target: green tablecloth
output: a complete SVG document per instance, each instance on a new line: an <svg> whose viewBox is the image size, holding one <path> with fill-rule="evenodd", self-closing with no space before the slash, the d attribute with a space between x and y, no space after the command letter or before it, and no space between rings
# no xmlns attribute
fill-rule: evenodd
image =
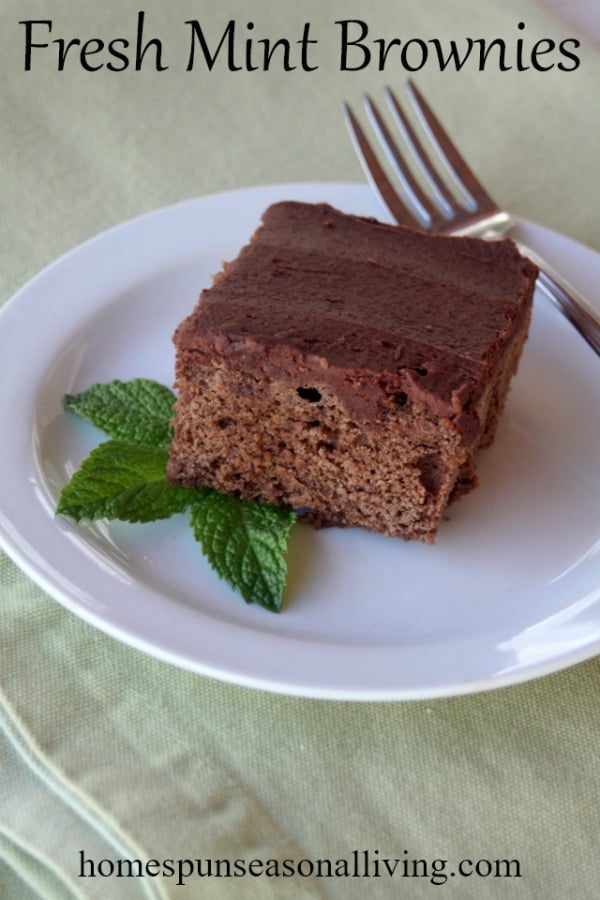
<svg viewBox="0 0 600 900"><path fill-rule="evenodd" d="M116 642L63 610L4 557L0 558L0 660L2 715L0 737L0 896L8 898L133 897L428 897L438 888L455 897L592 898L598 896L599 660L533 682L485 694L426 702L365 704L295 699L248 690L186 673ZM341 71L339 19L365 21L373 55L379 39L504 37L512 55L507 72L494 65L442 72L430 62L416 76L484 181L517 213L600 249L597 222L600 58L584 39L575 71L516 69L515 42L573 37L532 3L513 0L348 0L177 2L3 0L0 12L2 239L0 243L0 300L7 300L24 282L61 253L115 223L180 199L235 187L274 182L363 180L340 117L340 99L400 82L405 74L391 50L383 73L374 57L361 71ZM294 877L118 877L107 861L95 877L79 877L102 859L347 860L349 877L318 877L307 862ZM232 72L221 52L211 72L199 64L185 72L191 32L185 20L199 20L214 50L230 19L237 29ZM247 71L244 53L247 37L291 40L293 70ZM446 874L459 859L519 860L521 877L446 877L434 860L449 860ZM157 71L156 43L134 71L138 11L144 10L144 40L160 39L164 71ZM129 39L126 69L118 56L85 41ZM26 72L26 20L51 20L32 27L31 63ZM385 875L383 857L401 859L395 878ZM303 70L300 43L307 22L310 40ZM538 58L568 64L557 53ZM429 868L411 868L413 858L427 862ZM357 48L348 65L359 65Z"/></svg>

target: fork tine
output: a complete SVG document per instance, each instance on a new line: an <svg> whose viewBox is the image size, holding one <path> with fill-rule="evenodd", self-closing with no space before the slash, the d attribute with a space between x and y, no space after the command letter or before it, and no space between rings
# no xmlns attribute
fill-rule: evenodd
<svg viewBox="0 0 600 900"><path fill-rule="evenodd" d="M346 123L356 150L372 188L384 206L398 223L415 226L415 218L399 197L396 190L381 166L366 137L362 128L348 104L344 101L343 108Z"/></svg>
<svg viewBox="0 0 600 900"><path fill-rule="evenodd" d="M406 162L403 155L391 134L376 105L370 97L366 94L364 101L369 117L387 153L389 159L421 221L422 228L434 229L446 219L440 215L438 208L425 193L420 186ZM404 118L403 112L399 108L398 112L401 126Z"/></svg>
<svg viewBox="0 0 600 900"><path fill-rule="evenodd" d="M413 105L429 133L432 142L436 145L441 158L445 163L449 171L468 199L469 205L472 210L482 206L489 208L495 208L495 203L479 181L446 132L443 128L426 101L412 80L407 78L406 88Z"/></svg>
<svg viewBox="0 0 600 900"><path fill-rule="evenodd" d="M447 213L447 218L451 218L456 202L439 176L428 152L427 152L396 96L390 88L386 86L385 94L395 119L414 158L428 182L436 197L441 209Z"/></svg>

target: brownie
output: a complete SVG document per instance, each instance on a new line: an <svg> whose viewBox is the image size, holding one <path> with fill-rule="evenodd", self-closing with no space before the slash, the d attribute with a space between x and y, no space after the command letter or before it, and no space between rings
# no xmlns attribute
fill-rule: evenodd
<svg viewBox="0 0 600 900"><path fill-rule="evenodd" d="M177 402L168 473L170 480L192 487L209 486L227 493L292 507L315 525L359 526L390 535L433 542L447 504L476 485L475 454L491 443L528 331L537 268L508 240L488 242L476 238L440 236L342 213L328 205L288 201L269 206L256 233L234 261L226 264L175 333Z"/></svg>

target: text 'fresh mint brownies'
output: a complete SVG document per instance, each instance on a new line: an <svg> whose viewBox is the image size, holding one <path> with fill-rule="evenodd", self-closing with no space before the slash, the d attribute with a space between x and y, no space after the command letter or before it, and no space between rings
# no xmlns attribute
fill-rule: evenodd
<svg viewBox="0 0 600 900"><path fill-rule="evenodd" d="M433 542L447 503L476 486L474 459L477 450L490 444L527 335L537 268L508 240L485 242L475 238L435 236L342 213L325 204L283 202L270 206L250 243L217 276L175 334L177 399L174 439L170 449L169 479L193 487L204 486L301 510L314 525L358 526L391 535Z"/></svg>

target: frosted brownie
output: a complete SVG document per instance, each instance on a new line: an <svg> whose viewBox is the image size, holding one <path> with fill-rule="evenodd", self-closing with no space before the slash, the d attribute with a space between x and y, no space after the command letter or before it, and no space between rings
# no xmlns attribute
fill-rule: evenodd
<svg viewBox="0 0 600 900"><path fill-rule="evenodd" d="M537 268L508 240L485 242L475 238L438 236L342 213L325 204L282 202L268 208L256 233L234 261L226 264L175 333L177 404L167 477L188 486L203 486L298 509L315 525L359 526L390 535L433 542L447 503L476 486L475 453L491 443L528 331Z"/></svg>

